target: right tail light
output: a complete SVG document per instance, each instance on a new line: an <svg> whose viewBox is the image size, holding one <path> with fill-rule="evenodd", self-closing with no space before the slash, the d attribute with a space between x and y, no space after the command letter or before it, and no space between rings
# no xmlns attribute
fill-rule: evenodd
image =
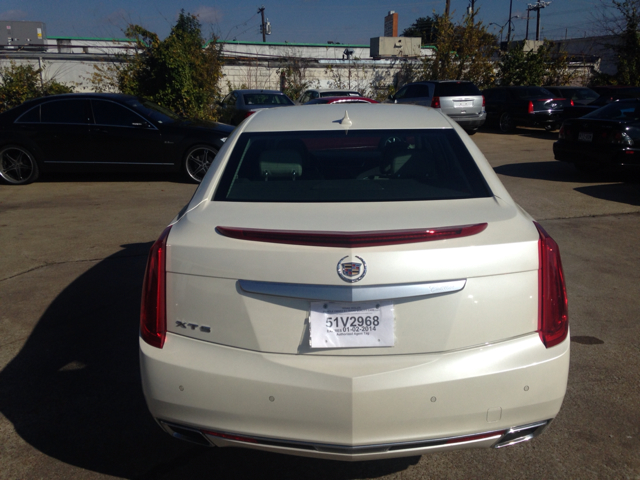
<svg viewBox="0 0 640 480"><path fill-rule="evenodd" d="M567 337L569 328L568 315L568 306L565 282L558 245L538 223L534 223L540 234L539 243L539 310L538 331L541 340L547 349L564 341Z"/></svg>
<svg viewBox="0 0 640 480"><path fill-rule="evenodd" d="M434 108L441 108L440 99L440 97L439 96L436 96L432 97L431 107Z"/></svg>

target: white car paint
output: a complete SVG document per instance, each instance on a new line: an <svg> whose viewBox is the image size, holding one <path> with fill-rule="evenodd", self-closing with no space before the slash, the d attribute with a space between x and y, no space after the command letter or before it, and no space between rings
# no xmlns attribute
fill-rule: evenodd
<svg viewBox="0 0 640 480"><path fill-rule="evenodd" d="M569 362L568 325L563 332L566 337L547 349L539 331L540 233L529 216L510 197L480 151L457 124L433 109L413 106L385 105L347 106L351 127L339 123L345 115L345 106L320 105L313 109L298 107L258 112L241 124L227 140L185 211L174 220L162 251L166 251L166 331L161 349L140 338L140 354L144 392L151 414L169 434L207 444L253 448L290 454L344 460L363 460L419 454L450 449L493 446L514 443L536 436L559 411L565 393ZM460 136L491 191L491 197L428 201L325 203L279 203L212 200L230 156L243 133L372 130L388 129L390 125L395 129L453 129ZM320 349L310 347L309 314L311 301L332 301L328 292L351 293L355 289L368 295L384 292L400 292L394 303L395 342L392 347ZM307 246L244 240L221 235L217 227L314 232L365 232L432 228L487 223L485 230L469 236L416 243L355 247ZM357 256L366 260L367 272L357 284L348 285L335 272L340 259ZM431 283L457 281L456 288L448 293L409 294ZM522 433L509 432L525 425Z"/></svg>

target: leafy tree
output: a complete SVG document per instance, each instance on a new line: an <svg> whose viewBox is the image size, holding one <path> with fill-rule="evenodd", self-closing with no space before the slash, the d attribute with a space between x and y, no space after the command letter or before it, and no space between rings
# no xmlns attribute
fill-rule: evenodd
<svg viewBox="0 0 640 480"><path fill-rule="evenodd" d="M415 20L413 24L402 32L401 36L408 37L421 37L421 41L422 45L430 45L435 41L436 35L436 31L435 27L436 21L433 17L420 17Z"/></svg>
<svg viewBox="0 0 640 480"><path fill-rule="evenodd" d="M494 80L494 69L492 58L497 49L497 43L494 35L490 34L481 21L475 22L474 16L466 14L461 25L455 25L447 15L434 15L435 23L435 50L433 55L424 59L421 72L417 75L420 79L441 80L455 79L472 81L480 87L492 84Z"/></svg>
<svg viewBox="0 0 640 480"><path fill-rule="evenodd" d="M567 67L567 53L560 51L556 51L556 46L553 42L545 41L539 48L524 52L524 42L515 44L505 53L500 57L499 70L500 85L507 86L563 84L568 83L571 76Z"/></svg>
<svg viewBox="0 0 640 480"><path fill-rule="evenodd" d="M27 100L43 96L65 93L70 93L74 90L68 86L51 79L46 81L43 78L44 68L35 68L29 64L19 65L12 61L9 65L4 67L0 67L0 112L4 111L19 105Z"/></svg>
<svg viewBox="0 0 640 480"><path fill-rule="evenodd" d="M166 39L162 40L154 33L138 25L130 25L125 33L129 37L135 39L137 50L134 57L121 64L113 64L109 67L115 75L117 87L122 93L136 95L150 99L187 117L215 120L216 112L214 107L215 101L220 95L219 81L222 77L222 60L220 48L216 46L214 39L207 43L202 36L201 27L197 17L182 10L175 25ZM109 71L103 73L108 83Z"/></svg>

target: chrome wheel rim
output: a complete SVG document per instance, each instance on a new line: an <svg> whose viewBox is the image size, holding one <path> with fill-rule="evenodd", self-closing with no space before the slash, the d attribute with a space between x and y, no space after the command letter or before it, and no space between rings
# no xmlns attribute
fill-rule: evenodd
<svg viewBox="0 0 640 480"><path fill-rule="evenodd" d="M217 150L210 147L198 147L191 150L187 155L185 162L186 171L190 178L197 182L201 182L216 156Z"/></svg>
<svg viewBox="0 0 640 480"><path fill-rule="evenodd" d="M9 183L14 184L20 184L28 182L36 170L35 158L27 151L18 147L8 147L0 150L0 176Z"/></svg>
<svg viewBox="0 0 640 480"><path fill-rule="evenodd" d="M501 115L500 120L500 129L504 132L506 132L512 129L512 120L510 114L509 114L505 112Z"/></svg>

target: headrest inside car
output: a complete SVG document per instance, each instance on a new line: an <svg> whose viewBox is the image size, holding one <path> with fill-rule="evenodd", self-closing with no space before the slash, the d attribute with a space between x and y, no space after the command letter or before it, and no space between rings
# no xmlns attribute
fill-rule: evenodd
<svg viewBox="0 0 640 480"><path fill-rule="evenodd" d="M259 165L261 176L267 180L281 178L288 178L294 180L302 175L302 157L298 151L291 149L274 149L264 151L260 154L259 161Z"/></svg>

